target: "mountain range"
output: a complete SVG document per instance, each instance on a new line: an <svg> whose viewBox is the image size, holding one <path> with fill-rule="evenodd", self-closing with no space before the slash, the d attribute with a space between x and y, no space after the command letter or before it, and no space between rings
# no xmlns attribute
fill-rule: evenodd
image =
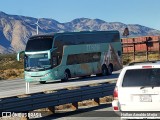
<svg viewBox="0 0 160 120"><path fill-rule="evenodd" d="M39 34L53 33L57 32L80 31L96 31L113 30L117 30L119 31L121 35L126 27L128 27L130 34L130 36L143 36L160 35L160 31L147 27L137 24L126 24L119 22L107 22L99 19L79 18L73 20L69 22L63 23L61 23L53 19L44 18L40 18L39 21L39 26L40 26L39 30ZM13 53L22 50L24 50L27 42L28 38L33 35L36 35L36 26L37 18L23 16L17 15L10 15L3 12L0 12L0 53L4 54L5 53Z"/></svg>

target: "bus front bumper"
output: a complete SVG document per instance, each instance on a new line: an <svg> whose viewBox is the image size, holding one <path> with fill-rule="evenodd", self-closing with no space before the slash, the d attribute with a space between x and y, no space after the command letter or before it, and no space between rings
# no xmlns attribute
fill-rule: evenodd
<svg viewBox="0 0 160 120"><path fill-rule="evenodd" d="M43 81L55 80L56 78L54 74L50 71L46 71L34 72L26 72L25 70L25 81L28 82L33 82L40 81L38 82Z"/></svg>

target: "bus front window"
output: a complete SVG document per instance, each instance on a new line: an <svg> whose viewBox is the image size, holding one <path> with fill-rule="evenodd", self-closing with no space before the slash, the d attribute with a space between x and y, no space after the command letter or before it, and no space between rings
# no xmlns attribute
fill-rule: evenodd
<svg viewBox="0 0 160 120"><path fill-rule="evenodd" d="M48 54L35 54L33 55L25 55L25 70L29 71L36 70L45 70L51 68L51 63L49 59L48 58Z"/></svg>

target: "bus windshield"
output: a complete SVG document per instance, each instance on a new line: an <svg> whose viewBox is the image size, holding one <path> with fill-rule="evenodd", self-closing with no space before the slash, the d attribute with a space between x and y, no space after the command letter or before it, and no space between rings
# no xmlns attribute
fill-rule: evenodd
<svg viewBox="0 0 160 120"><path fill-rule="evenodd" d="M29 39L26 46L26 50L24 51L28 52L33 51L31 52L37 51L41 51L50 50L52 47L53 39L50 37L38 37L30 39Z"/></svg>
<svg viewBox="0 0 160 120"><path fill-rule="evenodd" d="M26 71L39 70L40 71L41 70L45 70L51 68L51 63L49 59L48 58L48 54L46 53L44 54L38 54L34 55L36 54L32 55L25 55L25 69Z"/></svg>

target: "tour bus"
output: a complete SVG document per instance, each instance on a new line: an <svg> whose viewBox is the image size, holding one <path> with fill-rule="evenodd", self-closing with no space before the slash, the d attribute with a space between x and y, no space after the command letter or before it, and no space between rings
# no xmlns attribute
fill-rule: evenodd
<svg viewBox="0 0 160 120"><path fill-rule="evenodd" d="M85 31L81 32L70 32L58 33L42 35L38 35L30 37L26 45L25 51L22 51L17 54L17 60L20 61L20 54L24 52L24 65L25 79L27 82L31 82L38 81L43 84L47 81L61 79L62 81L66 81L70 78L94 75L100 76L103 75L111 75L114 70L118 70L122 68L121 54L122 52L120 36L118 31Z"/></svg>

